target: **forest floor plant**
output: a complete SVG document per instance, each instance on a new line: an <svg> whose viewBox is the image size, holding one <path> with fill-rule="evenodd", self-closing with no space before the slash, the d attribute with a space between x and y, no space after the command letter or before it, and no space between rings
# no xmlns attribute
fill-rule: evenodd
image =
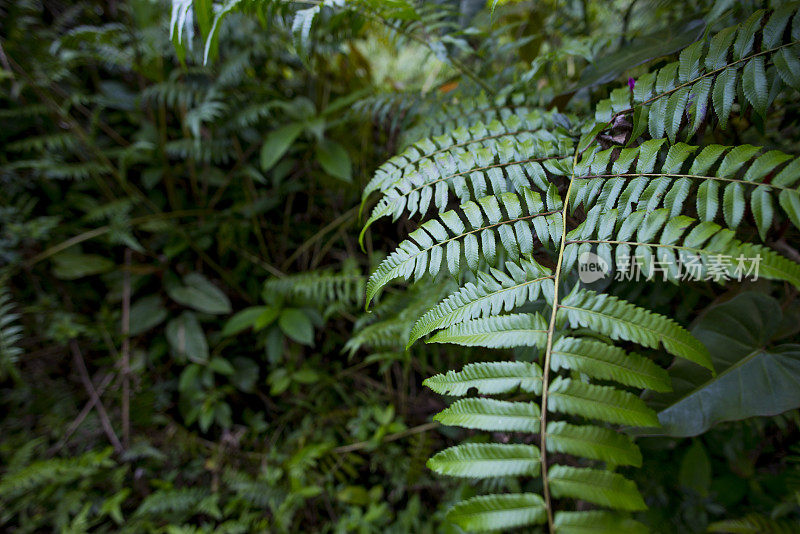
<svg viewBox="0 0 800 534"><path fill-rule="evenodd" d="M455 505L447 516L467 531L481 531L547 523L549 532L639 532L645 528L624 513L647 508L635 484L616 470L643 463L640 450L624 430L660 427L659 414L630 389L670 392L674 378L640 351L661 351L716 372L708 348L673 319L619 298L590 289L575 276L590 252L614 273L637 272L643 284L657 276L675 283L742 281L744 273L800 287L800 265L736 231L750 218L762 241L786 220L800 228L800 157L747 144L685 144L709 122L724 130L734 107L741 115L748 107L763 121L773 100L800 88L800 10L793 5L753 13L746 21L684 47L678 60L637 78L596 104L594 117L571 117L518 105L527 95L453 103L463 116L480 115L481 120L414 143L382 166L364 192L365 203L374 191L380 195L365 228L384 217L420 216L418 226L376 269L367 283L368 304L389 281L450 274L461 281L459 288L416 320L408 345L431 333L428 342L497 349L535 348L527 360L480 362L428 378L424 383L438 393L460 398L433 418L441 424L492 432L498 443L474 437L432 456L427 465L437 473L461 478L539 477L540 490L521 482L528 491L474 496ZM760 407L746 406L728 418L775 414L797 405L797 393L787 407L782 390L774 389ZM722 394L735 397L765 377L756 373ZM681 412L685 418L704 418L718 409L712 396L699 413ZM602 507L569 511L568 498ZM789 365L796 384L798 351L793 347Z"/></svg>

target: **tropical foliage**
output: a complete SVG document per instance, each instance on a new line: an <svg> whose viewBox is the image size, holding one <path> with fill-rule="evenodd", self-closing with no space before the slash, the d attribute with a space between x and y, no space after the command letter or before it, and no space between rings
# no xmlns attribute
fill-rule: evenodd
<svg viewBox="0 0 800 534"><path fill-rule="evenodd" d="M800 523L798 426L800 171L797 91L800 87L800 10L793 2L565 2L188 0L119 2L27 0L0 4L0 200L0 530L14 532L461 532L514 529L554 532L790 532Z"/></svg>

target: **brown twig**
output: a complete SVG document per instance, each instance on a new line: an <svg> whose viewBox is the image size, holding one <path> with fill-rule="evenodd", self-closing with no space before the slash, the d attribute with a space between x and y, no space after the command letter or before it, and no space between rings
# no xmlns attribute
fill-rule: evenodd
<svg viewBox="0 0 800 534"><path fill-rule="evenodd" d="M125 451L111 424L108 414L99 397L98 393L94 387L89 376L82 354L78 345L77 340L70 340L70 347L82 382L87 392L94 403L94 407L97 411L104 431L111 442L116 452L120 454Z"/></svg>
<svg viewBox="0 0 800 534"><path fill-rule="evenodd" d="M123 292L121 326L122 339L121 352L122 396L121 406L123 430L123 443L126 449L130 443L130 344L129 340L130 324L130 316L131 282L130 278L131 268L131 249L126 247L124 255L125 269L123 275Z"/></svg>
<svg viewBox="0 0 800 534"><path fill-rule="evenodd" d="M95 398L91 397L89 401L87 401L82 410L69 426L60 440L47 451L48 456L52 455L60 450L67 442L72 435L79 427L91 411L95 404ZM111 383L114 377L114 373L108 373L101 381L96 389L98 397L104 393L106 389Z"/></svg>
<svg viewBox="0 0 800 534"><path fill-rule="evenodd" d="M403 431L387 435L380 442L384 443L398 440L411 435L428 431L438 427L441 424L437 422L431 422L413 427ZM342 453L353 452L358 450L365 449L374 444L374 441L363 441L335 448L330 452L337 453Z"/></svg>

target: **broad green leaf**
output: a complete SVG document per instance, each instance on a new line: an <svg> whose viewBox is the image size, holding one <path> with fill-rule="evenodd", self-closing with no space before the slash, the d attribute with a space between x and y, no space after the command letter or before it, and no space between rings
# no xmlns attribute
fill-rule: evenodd
<svg viewBox="0 0 800 534"><path fill-rule="evenodd" d="M195 314L190 311L185 311L179 316L171 320L167 323L165 331L168 342L174 355L181 361L186 361L186 359L199 363L203 363L207 362L209 355L209 350L205 335L199 322Z"/></svg>
<svg viewBox="0 0 800 534"><path fill-rule="evenodd" d="M253 326L260 315L270 308L266 306L256 306L247 308L238 312L229 319L224 326L221 334L226 337L234 335Z"/></svg>
<svg viewBox="0 0 800 534"><path fill-rule="evenodd" d="M291 339L299 343L310 346L314 346L314 327L308 315L301 310L292 308L283 309L278 319L278 323L281 330Z"/></svg>
<svg viewBox="0 0 800 534"><path fill-rule="evenodd" d="M226 294L199 273L190 273L183 278L183 285L173 284L167 284L166 289L167 293L175 302L202 312L212 314L226 314L231 312L231 304Z"/></svg>
<svg viewBox="0 0 800 534"><path fill-rule="evenodd" d="M325 139L318 144L316 153L317 159L324 170L332 176L346 182L352 182L352 163L349 155L343 146L337 142L327 139Z"/></svg>
<svg viewBox="0 0 800 534"><path fill-rule="evenodd" d="M687 362L678 362L670 372L675 391L669 394L653 396L650 404L659 410L659 418L665 434L675 436L691 436L700 434L718 422L741 420L749 417L775 415L800 406L800 345L789 344L775 345L770 341L780 325L783 314L777 301L761 293L745 292L727 302L711 308L700 320L691 332L708 347L719 375L711 377L708 372Z"/></svg>
<svg viewBox="0 0 800 534"><path fill-rule="evenodd" d="M265 172L271 169L282 157L304 129L303 123L291 123L280 127L267 135L262 146L260 156L261 170Z"/></svg>
<svg viewBox="0 0 800 534"><path fill-rule="evenodd" d="M167 311L164 307L161 298L157 295L150 295L134 302L130 309L130 322L129 335L134 336L138 335L151 329L165 320L167 316Z"/></svg>
<svg viewBox="0 0 800 534"><path fill-rule="evenodd" d="M64 280L74 280L88 276L100 274L108 272L114 268L114 262L107 258L96 254L82 254L66 251L53 256L53 275L57 278Z"/></svg>

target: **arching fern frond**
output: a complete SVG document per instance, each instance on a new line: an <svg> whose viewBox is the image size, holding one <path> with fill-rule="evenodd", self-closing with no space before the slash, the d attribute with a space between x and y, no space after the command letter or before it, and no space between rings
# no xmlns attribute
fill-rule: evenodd
<svg viewBox="0 0 800 534"><path fill-rule="evenodd" d="M527 443L458 445L433 457L429 465L436 472L462 477L527 476L538 468L542 479L542 493L481 495L455 505L448 517L467 530L486 530L548 522L549 531L641 532L644 527L621 513L606 511L561 512L553 510L553 498L578 499L623 512L647 508L634 483L611 471L618 465L641 466L641 453L633 441L611 425L659 427L657 413L629 388L669 391L673 387L667 371L643 355L652 351L687 360L714 372L708 348L674 320L614 296L588 290L572 276L586 253L594 253L610 272L642 272L651 280L657 272L666 280L723 282L741 277L739 262L758 266L756 276L800 286L800 266L767 247L751 243L735 234L749 212L762 241L782 214L800 228L800 164L794 156L749 145L698 147L679 142L688 113L690 135L696 132L713 104L723 125L740 90L739 106L752 105L762 117L783 82L795 87L800 16L793 6L759 13L738 26L687 47L676 62L640 78L633 89L617 90L597 107L594 119L575 128L560 123L560 115L549 115L557 145L536 155L521 149L518 141L540 133L514 133L521 120L486 122L414 146L380 170L364 194L382 193L367 225L382 217L421 216L422 222L376 270L367 285L368 303L391 279L442 275L444 268L460 283L458 289L419 317L410 333L409 345L430 333L429 342L492 348L525 348L532 362L477 362L430 378L424 383L438 393L463 397L433 418L442 424L487 431L540 433L537 459ZM597 137L627 114L634 113L629 147L600 145ZM554 465L550 455L559 453L605 463L607 468ZM483 396L516 393L515 400L468 396L472 390ZM463 204L450 209L450 188ZM436 206L440 215L428 218L429 207ZM647 128L652 140L640 141ZM649 349L640 354L630 344ZM578 143L572 131L584 132ZM524 120L546 116L537 112Z"/></svg>
<svg viewBox="0 0 800 534"><path fill-rule="evenodd" d="M541 244L554 244L560 241L563 230L563 222L560 216L561 200L555 188L551 184L543 201L539 193L526 189L519 195L509 192L500 193L496 196L484 196L476 202L468 201L455 210L446 211L436 219L430 219L409 235L410 239L402 242L395 251L383 261L370 278L367 287L367 303L371 300L383 286L393 279L401 277L419 279L427 273L436 276L443 268L443 263L451 274L456 275L460 272L461 260L465 259L467 267L474 272L482 261L494 266L501 254L513 259L532 253L535 239ZM503 250L498 250L498 238Z"/></svg>
<svg viewBox="0 0 800 534"><path fill-rule="evenodd" d="M800 159L776 150L765 151L750 145L731 147L716 145L700 147L677 143L663 150L665 139L655 139L632 148L603 150L585 158L577 168L577 182L571 202L573 209L582 204L587 211L599 206L598 214L616 208L624 219L634 210L652 210L664 206L673 218L691 206L690 195L695 194L694 204L700 220L709 221L722 218L730 229L739 227L748 206L763 241L776 216L775 197L785 215L800 229Z"/></svg>
<svg viewBox="0 0 800 534"><path fill-rule="evenodd" d="M783 84L800 90L800 13L796 4L787 4L766 15L765 10L759 10L742 23L725 29L708 39L693 43L681 52L679 60L640 77L636 82L632 92L626 87L614 90L609 99L597 104L595 118L600 121L609 121L616 116L633 113L632 141L647 130L653 139L666 135L673 144L684 126L684 115L688 116L687 137L694 134L713 108L721 126L725 128L734 103L743 107L749 104L762 117Z"/></svg>
<svg viewBox="0 0 800 534"><path fill-rule="evenodd" d="M510 191L520 194L526 189L533 189L545 193L550 183L546 173L565 174L558 162L569 154L572 140L562 134L554 135L541 127L547 121L538 113L533 113L521 120L514 115L503 122L496 121L487 125L479 123L468 129L462 128L442 137L420 141L382 166L369 184L364 198L373 191L381 191L381 198L373 209L360 237L376 221L389 215L396 219L404 214L410 217L418 213L424 216L430 208L435 206L441 212L447 209L453 193L462 203L484 197L489 190L496 195Z"/></svg>

